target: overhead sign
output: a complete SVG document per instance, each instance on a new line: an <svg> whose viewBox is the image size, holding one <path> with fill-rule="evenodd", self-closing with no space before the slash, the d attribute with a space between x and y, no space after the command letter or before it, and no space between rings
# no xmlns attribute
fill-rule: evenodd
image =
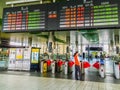
<svg viewBox="0 0 120 90"><path fill-rule="evenodd" d="M120 26L120 11L119 13L120 8L120 4L119 0L86 0L86 2L84 2L80 0L75 0L77 1L69 1L58 3L45 4L41 4L25 6L16 7L4 8L3 13L3 24L2 31L5 32L21 32L23 31L28 32L35 31L39 31L62 30L72 30L85 29L89 29L112 28L119 28Z"/></svg>

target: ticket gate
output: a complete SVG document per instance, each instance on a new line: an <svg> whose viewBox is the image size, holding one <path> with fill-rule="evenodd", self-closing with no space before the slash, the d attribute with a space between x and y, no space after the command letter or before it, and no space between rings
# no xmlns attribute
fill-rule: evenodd
<svg viewBox="0 0 120 90"><path fill-rule="evenodd" d="M70 75L73 71L74 67L73 68L74 62L73 61L69 61L68 64L68 72Z"/></svg>
<svg viewBox="0 0 120 90"><path fill-rule="evenodd" d="M47 64L46 60L43 64L43 73L46 73L47 71Z"/></svg>
<svg viewBox="0 0 120 90"><path fill-rule="evenodd" d="M44 60L41 60L40 65L40 70L42 74L43 72L43 64Z"/></svg>
<svg viewBox="0 0 120 90"><path fill-rule="evenodd" d="M51 65L52 69L52 72L54 75L55 71L55 61L52 61Z"/></svg>
<svg viewBox="0 0 120 90"><path fill-rule="evenodd" d="M101 78L105 78L105 69L104 60L102 58L99 63L99 73L101 77Z"/></svg>
<svg viewBox="0 0 120 90"><path fill-rule="evenodd" d="M40 64L40 69L41 73L47 72L47 62L44 60L42 60Z"/></svg>
<svg viewBox="0 0 120 90"><path fill-rule="evenodd" d="M114 75L116 79L120 79L120 71L119 62L114 62Z"/></svg>
<svg viewBox="0 0 120 90"><path fill-rule="evenodd" d="M104 64L102 64L100 63L99 73L101 77L101 78L105 78L105 68Z"/></svg>
<svg viewBox="0 0 120 90"><path fill-rule="evenodd" d="M84 64L82 60L81 63L81 74L85 74Z"/></svg>
<svg viewBox="0 0 120 90"><path fill-rule="evenodd" d="M68 61L65 61L64 66L64 74L67 75L68 73Z"/></svg>
<svg viewBox="0 0 120 90"><path fill-rule="evenodd" d="M55 62L55 71L57 72L61 72L62 71L62 67L63 61L61 60L59 60Z"/></svg>
<svg viewBox="0 0 120 90"><path fill-rule="evenodd" d="M46 60L47 66L47 72L50 72L52 68L51 67L51 60L49 59L50 60Z"/></svg>

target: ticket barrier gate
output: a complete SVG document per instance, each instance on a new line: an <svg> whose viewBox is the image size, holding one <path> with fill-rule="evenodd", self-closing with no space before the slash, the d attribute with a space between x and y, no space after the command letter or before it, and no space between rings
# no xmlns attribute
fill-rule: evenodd
<svg viewBox="0 0 120 90"><path fill-rule="evenodd" d="M43 73L47 72L47 62L44 60L42 60L40 64L41 64L40 66L40 70L42 74Z"/></svg>
<svg viewBox="0 0 120 90"><path fill-rule="evenodd" d="M84 64L83 61L79 61L81 62L81 74L85 74Z"/></svg>
<svg viewBox="0 0 120 90"><path fill-rule="evenodd" d="M55 64L55 72L58 72L58 61L56 59Z"/></svg>
<svg viewBox="0 0 120 90"><path fill-rule="evenodd" d="M113 64L114 68L114 75L116 79L120 79L120 71L119 62L114 62L114 66Z"/></svg>
<svg viewBox="0 0 120 90"><path fill-rule="evenodd" d="M74 63L73 61L69 61L68 64L68 72L70 75L73 71L73 67Z"/></svg>
<svg viewBox="0 0 120 90"><path fill-rule="evenodd" d="M99 63L99 74L101 78L105 78L105 69L104 60L102 58Z"/></svg>
<svg viewBox="0 0 120 90"><path fill-rule="evenodd" d="M55 72L61 72L62 71L62 67L63 61L61 60L57 60L55 63Z"/></svg>
<svg viewBox="0 0 120 90"><path fill-rule="evenodd" d="M65 61L64 66L64 74L67 75L68 73L68 61Z"/></svg>
<svg viewBox="0 0 120 90"><path fill-rule="evenodd" d="M52 70L51 65L51 60L46 60L47 64L47 72L50 72Z"/></svg>
<svg viewBox="0 0 120 90"><path fill-rule="evenodd" d="M104 64L102 64L100 63L99 73L101 78L105 78L105 68Z"/></svg>
<svg viewBox="0 0 120 90"><path fill-rule="evenodd" d="M56 69L55 65L55 61L52 61L51 66L53 75L55 72L55 67Z"/></svg>
<svg viewBox="0 0 120 90"><path fill-rule="evenodd" d="M41 60L40 65L40 72L43 73L43 64L44 60Z"/></svg>
<svg viewBox="0 0 120 90"><path fill-rule="evenodd" d="M64 73L67 74L69 73L70 75L73 71L73 67L74 63L75 62L71 61L66 60L64 64Z"/></svg>

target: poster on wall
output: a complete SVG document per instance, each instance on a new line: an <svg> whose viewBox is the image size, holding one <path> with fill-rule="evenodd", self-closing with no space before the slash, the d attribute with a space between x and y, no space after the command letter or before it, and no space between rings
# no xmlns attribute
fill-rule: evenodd
<svg viewBox="0 0 120 90"><path fill-rule="evenodd" d="M8 63L8 69L11 70L15 70L15 64L16 60L12 59L10 59Z"/></svg>
<svg viewBox="0 0 120 90"><path fill-rule="evenodd" d="M29 60L30 58L30 52L31 52L30 48L25 48L24 51L24 60Z"/></svg>
<svg viewBox="0 0 120 90"><path fill-rule="evenodd" d="M16 69L15 68L16 56L15 58L16 54L16 49L15 48L11 48L10 51L8 64L8 69L12 70Z"/></svg>
<svg viewBox="0 0 120 90"><path fill-rule="evenodd" d="M16 51L16 49L15 48L11 48L9 54L10 52L9 57L9 59L15 59Z"/></svg>
<svg viewBox="0 0 120 90"><path fill-rule="evenodd" d="M22 65L23 61L21 60L17 61L15 63L15 70L22 70Z"/></svg>
<svg viewBox="0 0 120 90"><path fill-rule="evenodd" d="M16 51L16 60L22 60L23 58L23 49L19 48L17 48Z"/></svg>
<svg viewBox="0 0 120 90"><path fill-rule="evenodd" d="M28 70L29 72L30 68L30 60L23 60L22 69L23 70Z"/></svg>
<svg viewBox="0 0 120 90"><path fill-rule="evenodd" d="M39 57L39 49L32 49L32 52L31 63L35 64L33 63L38 63Z"/></svg>
<svg viewBox="0 0 120 90"><path fill-rule="evenodd" d="M23 56L24 60L23 58L22 70L26 70L29 71L30 69L30 60L31 48L25 48L24 51L24 55Z"/></svg>

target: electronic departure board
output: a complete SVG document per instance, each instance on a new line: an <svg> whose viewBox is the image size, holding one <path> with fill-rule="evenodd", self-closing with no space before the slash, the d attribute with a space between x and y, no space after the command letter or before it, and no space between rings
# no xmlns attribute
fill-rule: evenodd
<svg viewBox="0 0 120 90"><path fill-rule="evenodd" d="M46 6L44 5L33 5L35 6L30 7L32 6L28 6L18 7L8 8L4 9L3 18L3 31L27 31L46 30L46 26L44 25L48 24L46 22L47 15L46 14L47 10L46 12Z"/></svg>
<svg viewBox="0 0 120 90"><path fill-rule="evenodd" d="M45 4L41 4L24 6L16 7L4 8L3 13L3 22L2 31L5 32L20 32L25 31L29 32L34 31L44 31L57 30L70 30L89 29L93 29L112 28L120 28L120 11L119 13L120 8L120 4L119 0L85 0L87 1L81 0L77 0L75 1L69 1L57 3Z"/></svg>
<svg viewBox="0 0 120 90"><path fill-rule="evenodd" d="M47 30L57 30L59 24L58 15L58 9L57 11L58 4L56 2L55 4L51 4L47 5L48 9L47 10Z"/></svg>
<svg viewBox="0 0 120 90"><path fill-rule="evenodd" d="M77 11L76 2L70 2L66 3L63 3L65 4L61 3L59 9L59 29L67 29L65 28L70 29L76 29L77 25L77 14L78 12ZM80 1L79 3L81 3Z"/></svg>

